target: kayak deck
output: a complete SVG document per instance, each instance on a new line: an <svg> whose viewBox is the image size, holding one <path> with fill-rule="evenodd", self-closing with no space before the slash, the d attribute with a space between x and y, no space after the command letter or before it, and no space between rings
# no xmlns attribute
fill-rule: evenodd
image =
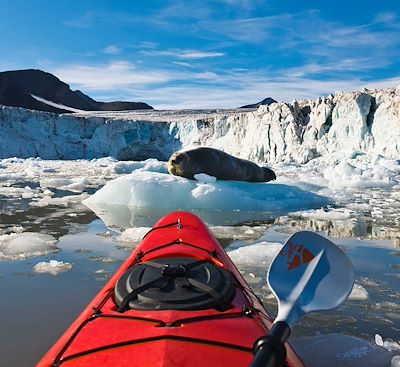
<svg viewBox="0 0 400 367"><path fill-rule="evenodd" d="M176 212L168 215L159 221L145 237L142 242L89 305L39 363L36 367L60 366L64 367L91 366L150 366L154 367L169 366L248 366L253 358L252 348L255 340L264 335L271 325L272 321L259 300L245 281L238 270L202 221L193 214L182 212ZM158 310L128 309L121 311L116 301L115 286L118 281L131 267L148 262L160 261L170 258L191 258L195 261L204 261L219 267L231 275L234 283L234 293L228 307L224 309L213 308L192 310L174 310L164 309ZM286 345L288 366L303 366L302 362L289 345Z"/></svg>

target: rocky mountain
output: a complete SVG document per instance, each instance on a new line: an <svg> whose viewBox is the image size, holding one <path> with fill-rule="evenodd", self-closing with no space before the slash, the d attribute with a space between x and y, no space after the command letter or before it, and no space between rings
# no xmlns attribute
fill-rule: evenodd
<svg viewBox="0 0 400 367"><path fill-rule="evenodd" d="M292 103L274 103L268 106L262 105L256 110L204 111L144 111L120 113L97 112L68 115L60 115L9 107L0 107L0 158L11 157L40 157L46 159L87 159L111 156L121 160L142 160L148 158L167 160L174 151L185 147L202 145L221 149L233 155L260 163L294 162L305 163L318 157L333 161L345 157L367 154L395 159L400 159L400 88L391 88L383 90L367 90L345 93L341 92L313 100L296 101Z"/></svg>
<svg viewBox="0 0 400 367"><path fill-rule="evenodd" d="M64 113L76 110L93 111L118 111L123 110L154 109L146 103L140 102L102 102L96 101L78 90L73 92L68 85L51 74L40 70L28 69L14 71L0 72L0 104L8 106L20 107L49 112Z"/></svg>
<svg viewBox="0 0 400 367"><path fill-rule="evenodd" d="M277 101L270 97L268 97L259 102L254 104L245 105L238 108L257 108L261 105L265 105L268 106L273 103L277 103Z"/></svg>

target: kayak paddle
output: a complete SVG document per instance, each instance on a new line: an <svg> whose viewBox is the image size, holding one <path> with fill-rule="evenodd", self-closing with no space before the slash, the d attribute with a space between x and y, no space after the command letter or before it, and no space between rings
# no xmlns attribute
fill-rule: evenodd
<svg viewBox="0 0 400 367"><path fill-rule="evenodd" d="M267 335L260 338L254 344L255 357L250 367L273 367L282 366L286 357L286 350L284 344L290 335L292 327L296 321L309 312L332 309L340 305L348 296L352 289L354 281L354 271L351 263L347 256L334 244L329 240L315 233L306 231L301 231L292 235L286 242L282 249L272 262L267 277L269 286L278 301L278 313L270 331Z"/></svg>

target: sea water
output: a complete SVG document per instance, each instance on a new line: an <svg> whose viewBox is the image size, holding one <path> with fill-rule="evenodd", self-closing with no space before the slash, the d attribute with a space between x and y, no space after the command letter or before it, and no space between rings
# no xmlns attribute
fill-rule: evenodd
<svg viewBox="0 0 400 367"><path fill-rule="evenodd" d="M387 366L400 351L400 306L399 189L397 165L382 162L374 166L358 161L359 170L346 166L332 167L320 165L278 165L274 168L278 176L277 182L270 185L271 191L264 193L275 212L262 207L266 202L253 191L258 187L253 184L231 184L230 190L221 190L219 183L208 180L185 183L187 199L195 192L194 200L218 192L218 208L206 207L198 208L197 213L208 221L212 230L272 316L276 314L276 302L266 284L265 276L270 263L290 234L299 229L314 230L328 236L347 253L356 268L356 283L350 298L339 308L326 313L317 313L307 316L294 327L292 341L296 349L310 366L342 365ZM154 208L154 203L143 194L145 208L126 205L129 197L120 195L119 207L95 213L81 203L111 180L126 174L143 172L143 181L137 189L142 193L149 184L168 193L169 185L158 188L155 183L166 183L148 173L166 174L165 163L152 160L141 162L118 162L111 158L89 161L43 161L39 159L9 159L0 161L0 287L2 294L0 301L0 365L31 366L37 362L102 287L139 242L158 216L173 208ZM231 208L232 201L247 203L256 199L260 209L251 211L243 207ZM272 185L285 185L289 188L284 195ZM344 179L355 181L348 188L343 186ZM298 199L304 199L306 206L300 209ZM182 196L183 190L175 194ZM357 168L357 161L351 165Z"/></svg>

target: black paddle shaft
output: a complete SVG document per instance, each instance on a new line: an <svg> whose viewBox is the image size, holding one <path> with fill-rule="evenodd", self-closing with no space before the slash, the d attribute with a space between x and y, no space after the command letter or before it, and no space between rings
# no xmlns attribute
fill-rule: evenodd
<svg viewBox="0 0 400 367"><path fill-rule="evenodd" d="M281 320L272 325L270 332L266 335L258 339L257 340L254 345L254 351L255 357L250 367L283 367L286 357L286 352L285 343L291 332L289 325Z"/></svg>

